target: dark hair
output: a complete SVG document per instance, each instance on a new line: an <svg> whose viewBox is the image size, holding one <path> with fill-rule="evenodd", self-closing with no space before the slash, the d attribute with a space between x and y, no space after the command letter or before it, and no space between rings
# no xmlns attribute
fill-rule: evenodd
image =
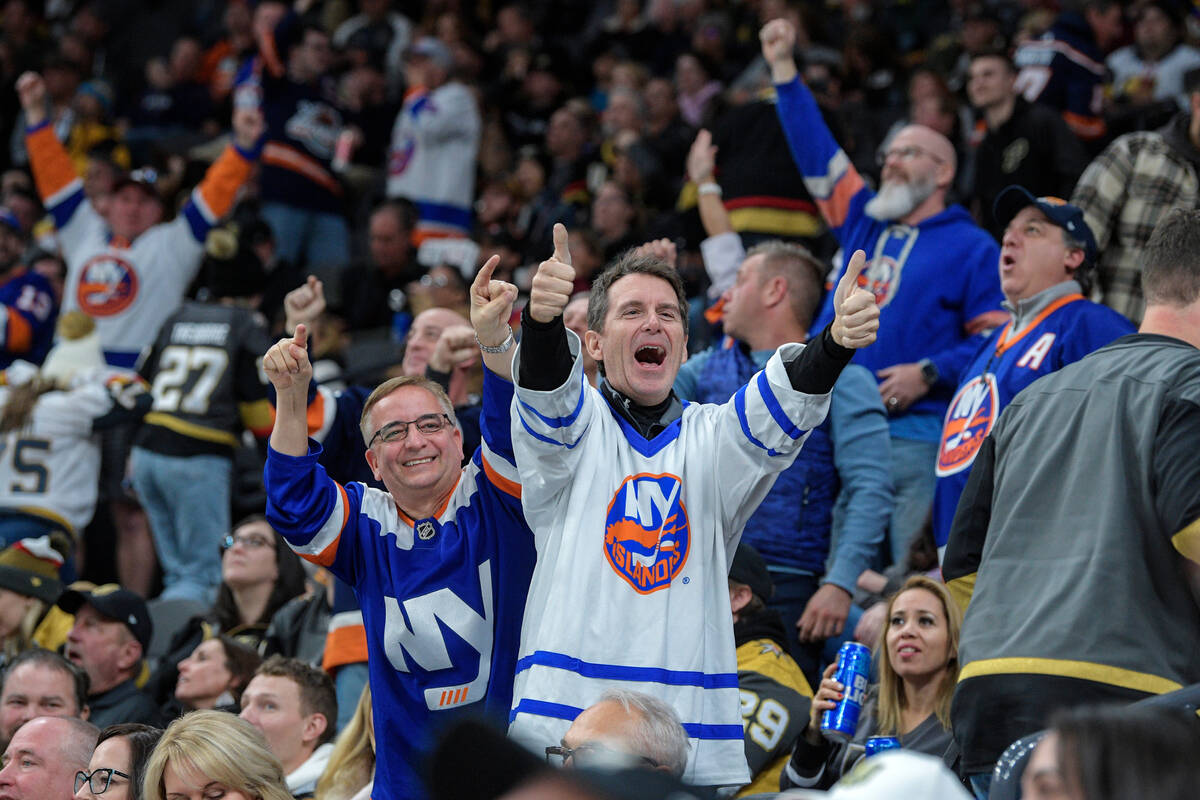
<svg viewBox="0 0 1200 800"><path fill-rule="evenodd" d="M5 670L3 683L0 683L0 695L8 679L18 667L27 664L32 664L58 670L69 676L72 681L78 715L88 704L87 700L90 688L90 680L86 672L61 655L51 650L35 647L22 652L13 659Z"/></svg>
<svg viewBox="0 0 1200 800"><path fill-rule="evenodd" d="M262 616L253 623L265 626L278 609L291 599L304 593L306 586L306 575L301 561L282 538L272 529L274 536L275 554L278 575ZM223 581L219 586L217 599L210 613L222 632L228 633L242 625L232 591ZM235 523L230 530L235 530L247 524L267 521L263 514L252 514Z"/></svg>
<svg viewBox="0 0 1200 800"><path fill-rule="evenodd" d="M1200 297L1200 210L1176 208L1166 214L1156 226L1143 252L1142 261L1142 289L1148 305L1167 305L1180 307L1190 305Z"/></svg>
<svg viewBox="0 0 1200 800"><path fill-rule="evenodd" d="M315 713L320 713L327 719L327 725L317 744L323 744L333 739L336 732L337 710L337 701L335 688L332 680L327 673L299 659L275 655L263 662L256 672L254 676L280 677L289 679L296 683L299 689L301 712L305 716Z"/></svg>
<svg viewBox="0 0 1200 800"><path fill-rule="evenodd" d="M1002 49L989 48L970 55L970 62L972 64L976 61L983 58L990 58L997 59L1003 62L1008 71L1016 75L1017 69L1010 55Z"/></svg>
<svg viewBox="0 0 1200 800"><path fill-rule="evenodd" d="M226 663L226 667L236 681L235 685L230 690L234 697L235 701L240 703L241 694L261 664L262 659L258 652L250 647L241 643L226 635L216 637L223 649Z"/></svg>
<svg viewBox="0 0 1200 800"><path fill-rule="evenodd" d="M1176 709L1113 705L1084 707L1061 711L1052 718L1051 729L1059 734L1058 759L1064 782L1086 800L1122 800L1145 796L1157 800L1189 800L1196 796L1196 788L1200 783L1200 727L1194 715Z"/></svg>
<svg viewBox="0 0 1200 800"><path fill-rule="evenodd" d="M594 280L590 293L587 320L589 329L598 333L602 332L609 305L608 294L613 284L620 279L629 275L642 274L660 278L670 284L678 299L681 322L686 333L689 307L683 284L676 270L664 261L652 255L638 255L635 250L628 250Z"/></svg>
<svg viewBox="0 0 1200 800"><path fill-rule="evenodd" d="M382 202L371 210L370 215L372 217L380 213L390 213L404 231L411 231L416 224L417 214L415 207L410 201L399 199L389 199Z"/></svg>
<svg viewBox="0 0 1200 800"><path fill-rule="evenodd" d="M143 800L143 781L146 764L156 744L163 733L162 729L138 723L119 723L107 727L102 730L96 743L97 746L108 739L125 738L130 748L130 787L133 800Z"/></svg>

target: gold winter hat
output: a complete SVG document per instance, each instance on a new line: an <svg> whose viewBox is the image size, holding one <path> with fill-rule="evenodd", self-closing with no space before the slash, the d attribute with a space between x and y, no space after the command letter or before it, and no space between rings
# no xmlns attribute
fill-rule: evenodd
<svg viewBox="0 0 1200 800"><path fill-rule="evenodd" d="M0 587L22 595L33 597L53 604L63 589L58 575L64 561L65 543L53 540L48 535L19 540L0 552Z"/></svg>

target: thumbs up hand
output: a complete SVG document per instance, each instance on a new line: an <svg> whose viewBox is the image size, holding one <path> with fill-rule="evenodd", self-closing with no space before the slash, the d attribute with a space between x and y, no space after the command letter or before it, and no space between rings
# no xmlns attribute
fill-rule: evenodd
<svg viewBox="0 0 1200 800"><path fill-rule="evenodd" d="M574 288L575 272L568 247L568 236L565 226L558 222L553 228L554 251L550 259L541 262L533 279L529 304L529 313L534 320L543 323L549 322L562 314L569 301Z"/></svg>
<svg viewBox="0 0 1200 800"><path fill-rule="evenodd" d="M879 325L879 311L874 294L859 285L860 276L866 265L865 251L859 250L854 253L835 291L834 303L835 317L830 331L835 342L845 348L858 349L868 346L875 341Z"/></svg>
<svg viewBox="0 0 1200 800"><path fill-rule="evenodd" d="M309 359L307 349L308 327L302 323L297 326L293 337L282 339L268 350L263 359L263 370L279 395L300 393L306 397L312 374L312 365Z"/></svg>

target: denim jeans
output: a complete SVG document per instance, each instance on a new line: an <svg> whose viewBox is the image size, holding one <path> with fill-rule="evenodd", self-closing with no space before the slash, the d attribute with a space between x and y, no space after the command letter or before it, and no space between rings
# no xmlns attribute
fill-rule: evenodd
<svg viewBox="0 0 1200 800"><path fill-rule="evenodd" d="M368 682L368 664L363 662L342 665L338 668L334 677L335 692L338 706L337 730L342 732L354 715L360 696Z"/></svg>
<svg viewBox="0 0 1200 800"><path fill-rule="evenodd" d="M891 438L892 473L896 503L889 529L888 538L892 563L903 563L911 542L924 525L931 512L936 483L935 467L939 443L897 438Z"/></svg>
<svg viewBox="0 0 1200 800"><path fill-rule="evenodd" d="M230 516L232 461L228 458L214 455L168 456L135 447L131 457L133 485L149 520L158 556L164 572L163 599L190 598L209 606L215 601L217 588L221 580L221 540L230 532Z"/></svg>
<svg viewBox="0 0 1200 800"><path fill-rule="evenodd" d="M976 800L988 800L993 774L992 772L971 774L967 776L973 793Z"/></svg>
<svg viewBox="0 0 1200 800"><path fill-rule="evenodd" d="M273 231L277 255L294 265L328 272L339 270L345 266L350 258L350 245L348 228L345 220L341 215L307 210L272 202L262 204L261 215Z"/></svg>

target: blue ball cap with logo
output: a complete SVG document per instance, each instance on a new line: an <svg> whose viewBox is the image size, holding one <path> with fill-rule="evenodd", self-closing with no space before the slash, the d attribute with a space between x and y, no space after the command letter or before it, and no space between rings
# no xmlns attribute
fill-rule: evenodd
<svg viewBox="0 0 1200 800"><path fill-rule="evenodd" d="M1036 197L1022 186L1012 185L1003 190L997 195L993 208L994 218L1003 229L1022 209L1033 205L1055 224L1062 228L1074 239L1084 245L1085 265L1094 263L1098 248L1093 234L1086 222L1081 209L1059 198L1047 196Z"/></svg>

